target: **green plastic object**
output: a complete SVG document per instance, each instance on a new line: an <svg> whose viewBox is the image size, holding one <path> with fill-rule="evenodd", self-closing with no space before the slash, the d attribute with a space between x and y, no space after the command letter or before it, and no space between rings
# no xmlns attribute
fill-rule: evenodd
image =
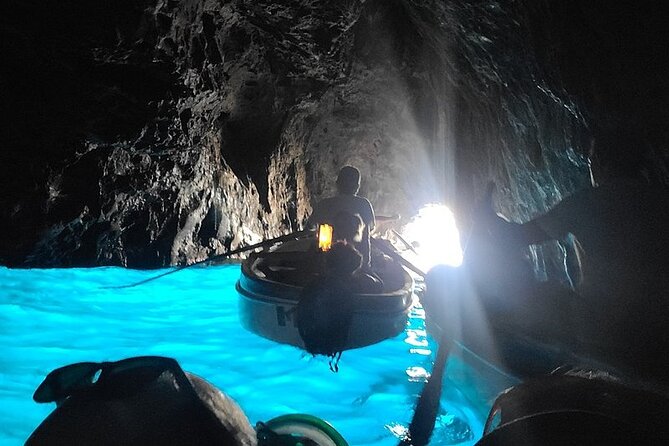
<svg viewBox="0 0 669 446"><path fill-rule="evenodd" d="M270 420L265 423L266 426L278 434L287 435L295 435L307 438L315 442L320 446L348 446L347 442L341 434L329 423L317 417L306 414L289 414L279 416Z"/></svg>

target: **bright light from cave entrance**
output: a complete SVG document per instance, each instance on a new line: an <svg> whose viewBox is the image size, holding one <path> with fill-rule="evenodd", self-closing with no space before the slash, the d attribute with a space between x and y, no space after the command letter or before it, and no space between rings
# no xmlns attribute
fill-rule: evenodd
<svg viewBox="0 0 669 446"><path fill-rule="evenodd" d="M460 242L459 232L456 226L454 214L448 207L438 204L429 204L422 208L417 215L406 225L402 232L403 238L414 246L417 257L417 266L426 271L438 264L445 264L453 266L461 266L463 258Z"/></svg>

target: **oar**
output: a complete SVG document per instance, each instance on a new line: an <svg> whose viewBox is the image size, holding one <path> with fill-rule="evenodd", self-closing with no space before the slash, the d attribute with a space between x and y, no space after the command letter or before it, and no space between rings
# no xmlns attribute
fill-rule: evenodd
<svg viewBox="0 0 669 446"><path fill-rule="evenodd" d="M402 446L423 446L427 445L433 432L440 405L442 389L443 378L452 343L444 337L438 344L437 356L430 376L425 384L417 402L412 420L409 426L407 437L399 443Z"/></svg>
<svg viewBox="0 0 669 446"><path fill-rule="evenodd" d="M418 254L415 249L413 245L408 242L399 232L393 229L392 228L392 233L410 250L415 254Z"/></svg>
<svg viewBox="0 0 669 446"><path fill-rule="evenodd" d="M244 247L243 247L190 264L181 266L166 272L132 284L117 286L103 287L109 289L109 288L116 289L134 287L177 272L190 267L225 258L237 254L268 246L289 240L302 238L312 233L312 230L303 230L268 240Z"/></svg>
<svg viewBox="0 0 669 446"><path fill-rule="evenodd" d="M375 217L375 221L378 222L398 221L401 218L399 214L397 214L390 216L376 215Z"/></svg>
<svg viewBox="0 0 669 446"><path fill-rule="evenodd" d="M442 389L443 378L448 358L453 345L453 340L446 335L446 331L442 329L442 334L438 344L437 356L430 376L423 389L416 405L413 418L410 424L408 437L399 444L403 446L423 446L427 445L434 429L439 407ZM486 189L484 202L489 212L494 214L492 202L492 197L496 186L493 182L489 182ZM469 241L474 232L477 220L473 218L463 250L463 256L465 255L468 247Z"/></svg>
<svg viewBox="0 0 669 446"><path fill-rule="evenodd" d="M403 257L388 243L381 240L375 238L371 238L371 244L378 249L399 262L404 266L422 277L426 277L426 273L419 268L414 265Z"/></svg>
<svg viewBox="0 0 669 446"><path fill-rule="evenodd" d="M442 390L443 378L452 343L444 334L438 344L437 356L430 376L423 388L416 405L407 438L400 442L400 446L423 446L427 445L434 429L435 424L439 409ZM425 278L425 273L405 259L390 246L377 239L372 239L373 245L405 266Z"/></svg>

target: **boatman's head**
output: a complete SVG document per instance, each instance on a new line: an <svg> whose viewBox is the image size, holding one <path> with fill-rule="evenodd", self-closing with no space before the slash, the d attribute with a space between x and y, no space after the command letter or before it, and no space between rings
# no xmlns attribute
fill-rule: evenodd
<svg viewBox="0 0 669 446"><path fill-rule="evenodd" d="M350 195L354 195L358 192L360 185L360 173L358 169L352 166L347 165L341 168L339 172L338 177L336 183L338 192L341 194Z"/></svg>

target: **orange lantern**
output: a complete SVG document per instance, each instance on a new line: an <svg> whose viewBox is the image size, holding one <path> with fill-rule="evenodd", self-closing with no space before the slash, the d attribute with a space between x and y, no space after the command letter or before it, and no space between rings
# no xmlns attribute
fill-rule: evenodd
<svg viewBox="0 0 669 446"><path fill-rule="evenodd" d="M326 224L320 224L318 232L318 245L320 250L324 252L329 250L331 248L333 235L333 226Z"/></svg>

